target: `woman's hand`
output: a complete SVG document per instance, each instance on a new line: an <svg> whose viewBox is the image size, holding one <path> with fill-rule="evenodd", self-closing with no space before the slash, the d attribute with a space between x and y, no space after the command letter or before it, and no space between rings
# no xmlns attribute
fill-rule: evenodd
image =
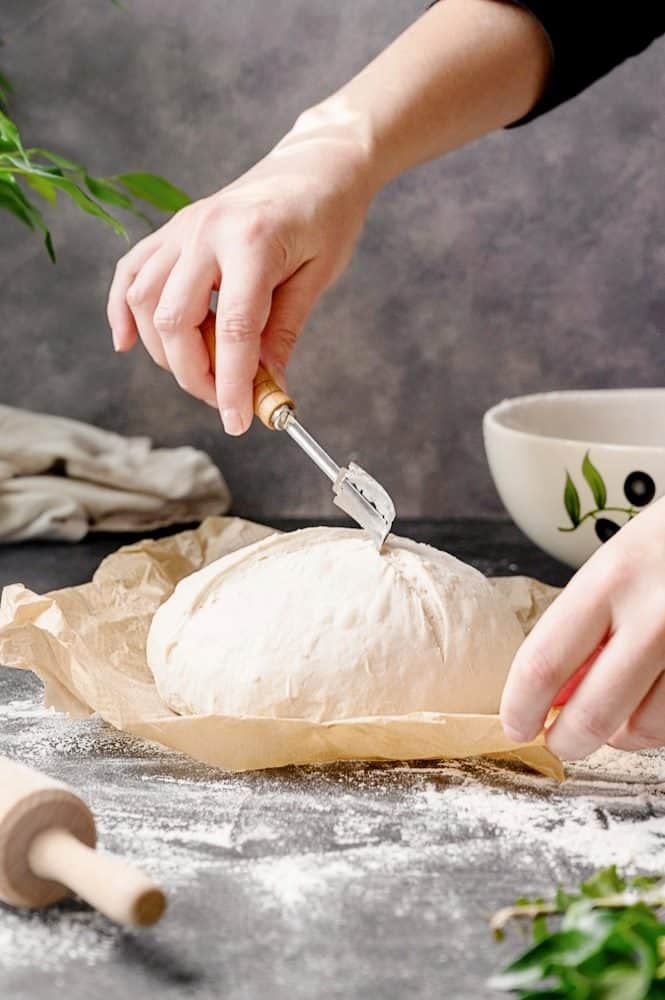
<svg viewBox="0 0 665 1000"><path fill-rule="evenodd" d="M129 351L139 336L155 363L172 372L182 389L218 408L227 432L239 435L248 429L253 417L253 378L260 360L282 385L290 352L319 296L347 266L371 200L370 155L362 135L347 123L331 120L330 112L314 109L300 117L292 130L266 157L236 181L215 194L184 208L162 227L136 245L118 262L109 295L107 311L116 350ZM198 327L208 312L212 290L218 289L216 383L210 368L209 358Z"/></svg>
<svg viewBox="0 0 665 1000"><path fill-rule="evenodd" d="M550 707L565 700L565 705L546 735L549 749L567 760L585 757L607 741L620 749L633 750L665 745L665 497L639 514L590 558L542 617L516 654L503 695L500 714L508 736L519 741L531 740L541 730Z"/></svg>

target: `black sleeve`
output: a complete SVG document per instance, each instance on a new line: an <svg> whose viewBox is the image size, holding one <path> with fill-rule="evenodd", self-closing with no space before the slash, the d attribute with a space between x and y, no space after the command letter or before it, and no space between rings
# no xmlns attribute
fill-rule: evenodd
<svg viewBox="0 0 665 1000"><path fill-rule="evenodd" d="M553 54L552 68L545 92L535 107L525 116L508 127L519 126L541 115L573 97L628 58L641 52L654 40L665 33L665 0L633 0L629 3L606 0L509 0L530 11L540 23L549 39ZM427 6L432 6L440 0L434 0Z"/></svg>
<svg viewBox="0 0 665 1000"><path fill-rule="evenodd" d="M514 0L522 7L532 12L541 24L550 41L553 53L553 64L546 91L531 112L510 127L521 125L546 112L576 95L625 60L641 52L654 40L665 33L665 2L661 0L634 0L630 3L613 3L609 0Z"/></svg>

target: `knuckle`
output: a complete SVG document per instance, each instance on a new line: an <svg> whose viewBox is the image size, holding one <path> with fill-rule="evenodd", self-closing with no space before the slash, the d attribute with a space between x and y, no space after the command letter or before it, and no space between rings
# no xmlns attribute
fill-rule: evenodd
<svg viewBox="0 0 665 1000"><path fill-rule="evenodd" d="M282 325L275 327L272 334L276 341L277 350L285 353L291 350L295 344L298 337L298 331L292 326Z"/></svg>
<svg viewBox="0 0 665 1000"><path fill-rule="evenodd" d="M592 707L581 707L573 711L568 711L567 730L587 741L602 743L610 736L613 730L612 725L603 712Z"/></svg>
<svg viewBox="0 0 665 1000"><path fill-rule="evenodd" d="M177 383L180 388L189 394L198 397L199 393L194 380L185 375L175 374L174 376Z"/></svg>
<svg viewBox="0 0 665 1000"><path fill-rule="evenodd" d="M126 300L132 309L142 307L147 304L150 298L150 291L145 285L136 281L127 289Z"/></svg>
<svg viewBox="0 0 665 1000"><path fill-rule="evenodd" d="M221 207L218 197L209 197L182 208L173 218L171 222L178 227L189 244L196 246L209 231L219 223L221 215Z"/></svg>
<svg viewBox="0 0 665 1000"><path fill-rule="evenodd" d="M272 235L272 223L265 212L257 210L246 214L239 224L241 234L245 241L249 244L265 240Z"/></svg>
<svg viewBox="0 0 665 1000"><path fill-rule="evenodd" d="M160 305L155 311L153 317L153 323L156 329L159 333L168 334L182 328L184 320L183 310L179 308L167 305Z"/></svg>
<svg viewBox="0 0 665 1000"><path fill-rule="evenodd" d="M249 318L243 311L233 309L224 312L221 324L220 335L221 340L228 343L246 343L254 339L255 335L254 327Z"/></svg>
<svg viewBox="0 0 665 1000"><path fill-rule="evenodd" d="M289 251L283 230L267 209L259 209L245 213L240 217L229 220L227 224L227 233L241 244L261 253L264 265L276 271L283 271L288 267Z"/></svg>

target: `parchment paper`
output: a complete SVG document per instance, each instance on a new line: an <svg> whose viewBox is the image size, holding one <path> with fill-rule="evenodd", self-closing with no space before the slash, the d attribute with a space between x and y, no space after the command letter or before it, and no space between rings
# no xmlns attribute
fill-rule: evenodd
<svg viewBox="0 0 665 1000"><path fill-rule="evenodd" d="M45 703L77 717L96 713L116 728L165 745L211 765L237 771L354 759L375 760L414 760L467 757L480 755L515 756L549 777L563 778L561 762L543 745L542 737L529 745L517 746L506 740L497 715L418 713L314 722L284 718L209 716L178 716L161 701L145 659L145 643L152 616L180 579L223 555L273 533L271 528L236 518L210 516L199 527L158 541L146 540L124 547L103 560L90 583L39 595L18 584L5 587L0 604L0 662L7 666L35 671L45 684ZM507 596L526 633L557 593L556 589L521 576L491 581Z"/></svg>

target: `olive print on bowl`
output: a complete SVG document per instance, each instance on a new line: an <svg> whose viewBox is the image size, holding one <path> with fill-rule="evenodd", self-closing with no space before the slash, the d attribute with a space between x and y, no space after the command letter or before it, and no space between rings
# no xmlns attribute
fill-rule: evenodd
<svg viewBox="0 0 665 1000"><path fill-rule="evenodd" d="M622 489L629 506L608 506L606 485L601 474L591 461L589 452L587 450L581 468L582 474L591 492L595 507L582 514L579 491L567 469L563 495L563 503L571 524L558 527L561 532L575 532L587 519L593 519L595 532L599 540L603 543L609 540L628 521L653 500L656 492L656 486L653 479L648 473L637 470L627 474ZM612 518L604 515L609 513L616 515Z"/></svg>

